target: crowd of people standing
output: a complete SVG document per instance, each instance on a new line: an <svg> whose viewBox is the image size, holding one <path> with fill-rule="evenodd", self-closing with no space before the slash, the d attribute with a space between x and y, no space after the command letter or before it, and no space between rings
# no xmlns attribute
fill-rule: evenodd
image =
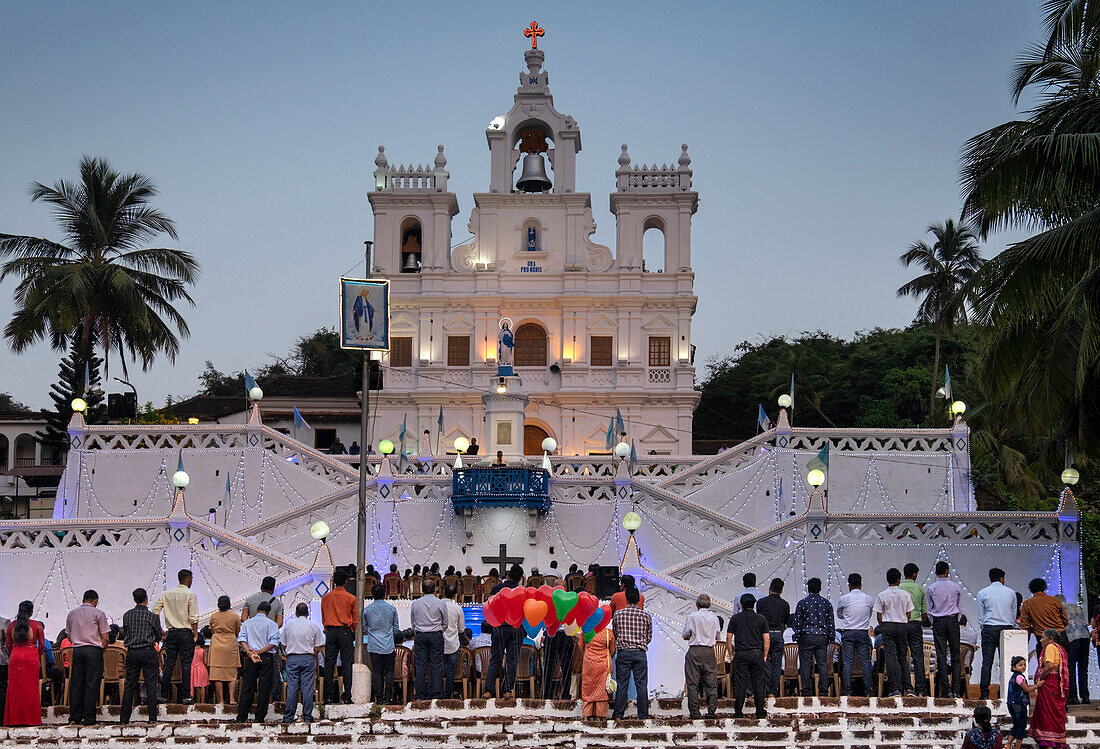
<svg viewBox="0 0 1100 749"><path fill-rule="evenodd" d="M110 624L94 590L85 591L82 604L68 613L60 646L68 670L69 723L94 724L105 650L114 641L125 643L125 678L120 697L120 722L130 722L135 702L147 704L147 720L156 721L158 703L167 702L177 662L182 704L193 704L192 691L211 685L222 702L237 703L237 720L265 720L275 684L286 680L285 721L295 720L300 700L303 720L313 720L313 689L321 653L325 702L351 702L355 627L362 623L375 701L389 703L394 699L398 647L411 649L416 700L452 696L460 648L489 647L487 662L477 664L486 697L514 695L520 649L531 642L522 627L484 624L475 638L458 600L471 594L462 574L427 565L415 575L410 628L402 630L391 591L411 591L394 565L384 577L368 568L370 603L357 613L353 574L338 567L320 605L323 628L311 621L308 604L298 604L287 622L272 577L235 612L227 595L202 631L190 570L178 572L178 585L159 596L151 607L145 589L133 590L134 607L123 614L121 627ZM847 576L848 591L834 603L822 596L821 579L808 579L805 596L790 606L779 578L760 591L755 575L747 572L727 623L712 610L710 596L700 595L681 632L687 644L684 667L688 714L694 718L716 714L718 669L716 644L724 641L731 663L734 716L740 716L751 698L757 717L766 717L766 696L780 694L787 638L798 645L798 683L803 696L828 694L832 643L837 645L844 693L872 695L872 675L881 671L887 696L968 696L960 651L965 631L973 631L961 610L962 590L941 560L929 585L918 584L919 568L911 563L885 571L886 588L874 598L864 592L860 573ZM1028 599L1005 585L1005 571L992 567L988 585L976 595L981 662L977 696L988 700L993 667L1005 629L1023 629L1034 639L1038 669L1029 683L1026 658L1014 657L1004 705L1013 722L1009 745L1029 735L1041 746L1064 746L1067 705L1090 702L1087 679L1090 643L1099 650L1100 615L1089 625L1083 607L1047 593L1044 579L1030 580ZM544 665L543 697L571 698L572 673L580 667L579 694L586 718L623 717L629 700L636 700L639 718L648 718L648 655L654 624L633 578L625 574L610 601L612 624L589 639L560 630L536 642ZM0 679L5 725L35 725L41 721L39 672L59 673L54 647L33 615L33 602L24 601L14 621L0 620L4 633ZM584 590L595 576L572 567L564 579L512 566L502 580L495 571L472 587L477 600L526 583ZM937 653L934 686L925 672L926 629Z"/></svg>

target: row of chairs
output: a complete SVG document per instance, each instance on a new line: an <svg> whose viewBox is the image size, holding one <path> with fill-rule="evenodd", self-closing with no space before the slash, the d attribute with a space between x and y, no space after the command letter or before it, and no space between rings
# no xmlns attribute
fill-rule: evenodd
<svg viewBox="0 0 1100 749"><path fill-rule="evenodd" d="M391 600L404 599L415 599L422 596L422 585L425 580L434 580L438 586L456 586L460 603L483 603L492 589L501 582L500 578L488 576L482 579L473 576L459 575L441 576L432 574L424 576L413 576L401 579L394 577L383 578L383 585L386 597ZM586 586L586 578L581 573L574 573L562 578L553 574L529 576L525 582L530 587L564 585L568 591L577 591L584 590Z"/></svg>
<svg viewBox="0 0 1100 749"><path fill-rule="evenodd" d="M491 647L460 648L455 674L456 688L463 699L478 697L486 691L485 675L491 654ZM99 704L103 704L111 694L120 702L125 678L125 647L114 643L104 651L104 668L99 694ZM522 689L530 698L537 695L537 687L545 677L539 651L529 645L522 645L518 655L516 685L517 697ZM398 646L395 659L395 698L399 695L403 702L411 701L414 695L415 667L413 651ZM780 696L800 694L798 647L797 643L786 643L784 647L783 671L780 680ZM69 667L64 667L63 685L59 694L54 694L54 683L47 674L44 659L40 671L39 688L44 704L69 705ZM718 669L719 696L732 697L732 679L725 642L719 642L714 646ZM839 644L830 644L827 649L828 679L830 692L836 696L842 695ZM930 684L935 685L936 664L934 644L924 643L925 670ZM962 643L960 652L965 684L969 684L975 647ZM177 660L168 688L179 700L188 695L182 695L181 663ZM884 669L874 668L874 688L878 696L883 696L886 685ZM324 696L322 673L319 668L314 688L316 702L323 704ZM862 663L857 659L853 665L853 683L863 680ZM59 650L59 664L71 663L71 648L67 647ZM200 703L213 696L213 687L198 695ZM550 677L556 684L561 682L560 669L556 668ZM873 654L879 664L884 656L882 647ZM574 658L574 672L579 673L579 657ZM499 681L492 691L500 697ZM204 652L204 662L208 665L209 651ZM281 691L285 700L285 683ZM163 666L163 652L159 658Z"/></svg>
<svg viewBox="0 0 1100 749"><path fill-rule="evenodd" d="M784 647L783 668L779 684L780 696L799 695L801 691L799 668L799 647L797 643L786 643ZM827 677L831 694L838 697L842 694L842 678L839 644L832 643L827 646ZM719 692L723 696L732 697L732 675L727 658L727 646L723 641L714 645L718 669ZM880 647L872 652L873 688L879 697L883 697L886 687L886 670L877 665L884 663L884 650ZM937 668L935 648L934 644L925 642L923 646L925 672L932 688L936 689L935 677ZM973 661L976 650L972 645L964 643L960 647L960 657L964 684L969 685ZM853 662L852 679L853 683L861 682L863 678L862 662L858 658ZM949 696L936 693L932 696Z"/></svg>

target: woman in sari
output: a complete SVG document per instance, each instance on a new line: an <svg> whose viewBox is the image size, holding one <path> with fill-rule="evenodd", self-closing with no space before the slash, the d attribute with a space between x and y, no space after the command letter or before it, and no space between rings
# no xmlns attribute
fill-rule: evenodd
<svg viewBox="0 0 1100 749"><path fill-rule="evenodd" d="M1034 682L1040 684L1033 714L1030 734L1039 748L1046 747L1063 749L1067 746L1066 737L1067 703L1069 687L1068 658L1066 651L1057 643L1058 632L1049 628L1042 635L1037 655L1039 663Z"/></svg>
<svg viewBox="0 0 1100 749"><path fill-rule="evenodd" d="M610 674L615 648L614 637L609 626L596 634L589 643L584 645L582 635L577 635L578 641L577 647L583 646L581 686L581 697L583 701L583 717L588 718L606 718L609 699L607 688L607 679Z"/></svg>

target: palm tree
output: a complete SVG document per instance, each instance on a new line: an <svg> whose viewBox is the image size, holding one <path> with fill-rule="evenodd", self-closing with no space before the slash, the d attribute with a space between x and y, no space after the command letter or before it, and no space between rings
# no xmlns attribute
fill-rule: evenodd
<svg viewBox="0 0 1100 749"><path fill-rule="evenodd" d="M1038 104L1023 119L1005 123L972 138L965 146L961 176L964 192L964 215L974 222L981 236L1006 227L1022 227L1040 232L1013 245L988 263L974 283L974 309L979 318L991 327L989 341L979 369L989 398L1007 400L1036 437L1048 432L1053 422L1086 454L1100 445L1100 339L1100 4L1083 0L1048 0L1044 3L1048 40L1027 50L1015 71L1013 96L1016 100L1027 87L1039 90Z"/></svg>
<svg viewBox="0 0 1100 749"><path fill-rule="evenodd" d="M973 275L983 264L975 234L965 225L948 219L944 224L931 224L926 231L935 237L932 246L923 241L914 242L898 259L905 268L915 264L925 272L897 289L898 297L911 296L921 299L914 322L929 324L934 332L935 344L932 393L930 399L930 415L935 412L935 393L937 388L942 336L953 329L955 324L965 324L967 320L967 287Z"/></svg>
<svg viewBox="0 0 1100 749"><path fill-rule="evenodd" d="M179 336L188 336L187 323L173 304L183 301L194 306L187 289L198 277L199 265L190 253L176 249L141 247L147 240L161 233L178 239L173 221L149 203L157 192L148 177L140 174L120 175L104 159L84 157L80 164L80 182L57 181L51 188L36 182L31 188L31 200L48 202L64 234L63 244L39 237L0 234L0 258L8 259L0 269L0 281L12 275L21 279L14 292L16 308L3 333L17 354L40 340L47 340L55 350L64 350L70 338L101 347L105 364L112 350L121 356L124 373L128 357L147 369L161 352L174 362L179 349Z"/></svg>

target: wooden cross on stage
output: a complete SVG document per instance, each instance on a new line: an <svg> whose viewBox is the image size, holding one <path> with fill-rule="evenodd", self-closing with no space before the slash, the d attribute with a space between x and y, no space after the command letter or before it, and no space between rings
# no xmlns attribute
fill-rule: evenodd
<svg viewBox="0 0 1100 749"><path fill-rule="evenodd" d="M486 564L496 564L499 573L502 578L506 576L508 570L512 564L519 564L524 561L524 557L507 557L507 544L500 544L499 549L499 556L495 557L491 556L482 556L482 562Z"/></svg>
<svg viewBox="0 0 1100 749"><path fill-rule="evenodd" d="M532 21L530 27L524 29L524 36L530 38L533 49L537 49L537 38L545 35L545 31L543 28L539 27L537 21Z"/></svg>

